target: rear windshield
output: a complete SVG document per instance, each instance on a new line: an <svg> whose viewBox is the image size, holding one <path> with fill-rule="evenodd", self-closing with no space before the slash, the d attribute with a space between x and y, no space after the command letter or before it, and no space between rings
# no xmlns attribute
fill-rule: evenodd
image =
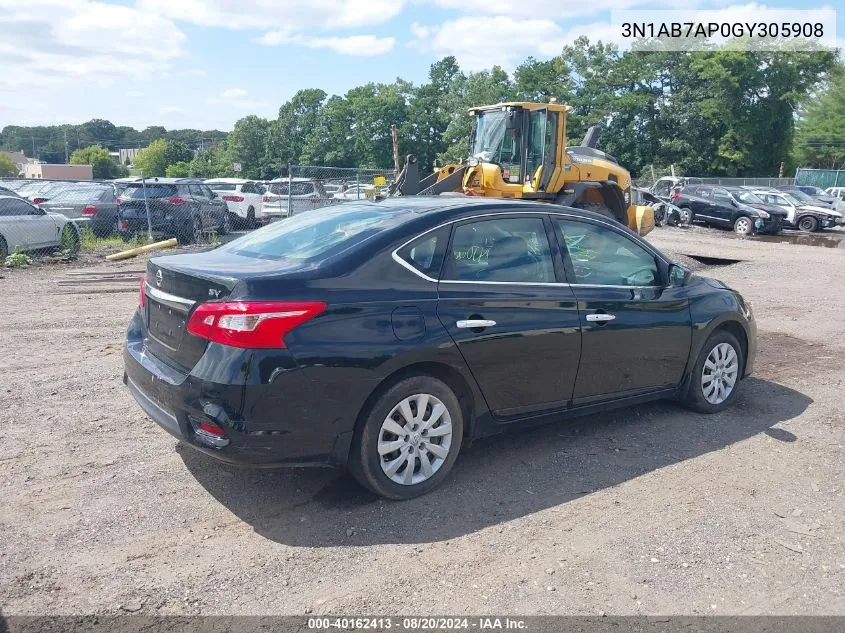
<svg viewBox="0 0 845 633"><path fill-rule="evenodd" d="M235 184L206 182L205 184L209 186L212 190L217 191L236 191L238 185Z"/></svg>
<svg viewBox="0 0 845 633"><path fill-rule="evenodd" d="M327 259L359 244L379 233L400 223L402 214L396 213L395 209L388 210L378 207L353 210L339 206L329 206L303 213L248 234L219 248L242 255L266 259L280 259L310 262Z"/></svg>
<svg viewBox="0 0 845 633"><path fill-rule="evenodd" d="M100 200L108 189L105 188L86 187L86 188L69 189L59 190L51 197L50 201L73 202L86 202Z"/></svg>
<svg viewBox="0 0 845 633"><path fill-rule="evenodd" d="M172 197L177 195L177 189L176 185L160 184L146 184L146 198L157 198ZM136 199L144 199L145 195L143 186L139 183L133 183L128 185L121 195L125 198Z"/></svg>
<svg viewBox="0 0 845 633"><path fill-rule="evenodd" d="M299 195L311 195L315 193L315 187L313 183L295 182L290 187L290 195L296 196ZM283 196L287 196L289 191L289 187L288 183L271 183L269 186L269 191L274 194Z"/></svg>

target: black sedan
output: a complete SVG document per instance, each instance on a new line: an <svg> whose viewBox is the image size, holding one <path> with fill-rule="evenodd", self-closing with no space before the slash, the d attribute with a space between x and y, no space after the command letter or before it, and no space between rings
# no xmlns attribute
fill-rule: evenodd
<svg viewBox="0 0 845 633"><path fill-rule="evenodd" d="M255 231L209 252L151 258L140 289L140 305L127 330L124 383L148 416L181 441L222 460L259 466L296 465L346 465L363 485L388 498L404 499L428 492L446 477L462 445L502 430L660 399L676 399L703 413L718 412L734 400L741 379L751 373L755 352L755 327L750 308L739 294L713 279L694 277L630 231L589 211L536 203L466 198L394 199L379 203L356 202L314 210Z"/></svg>
<svg viewBox="0 0 845 633"><path fill-rule="evenodd" d="M696 184L686 186L673 199L673 203L691 215L683 218L688 221L698 221L710 225L732 228L736 234L744 236L760 233L776 234L781 231L787 215L784 210L774 205L769 205L750 191L737 187L725 187L717 185Z"/></svg>

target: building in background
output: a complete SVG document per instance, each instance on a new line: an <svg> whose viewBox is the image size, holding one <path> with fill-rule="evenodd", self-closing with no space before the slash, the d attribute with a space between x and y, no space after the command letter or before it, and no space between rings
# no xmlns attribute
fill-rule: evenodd
<svg viewBox="0 0 845 633"><path fill-rule="evenodd" d="M2 151L18 166L19 174L23 174L25 170L25 166L31 161L25 155L22 151L18 152Z"/></svg>
<svg viewBox="0 0 845 633"><path fill-rule="evenodd" d="M118 154L119 152L119 164L126 166L133 164L135 158L141 150L140 148L120 148Z"/></svg>
<svg viewBox="0 0 845 633"><path fill-rule="evenodd" d="M24 166L24 178L59 180L93 180L93 165L44 164L46 163L29 163Z"/></svg>

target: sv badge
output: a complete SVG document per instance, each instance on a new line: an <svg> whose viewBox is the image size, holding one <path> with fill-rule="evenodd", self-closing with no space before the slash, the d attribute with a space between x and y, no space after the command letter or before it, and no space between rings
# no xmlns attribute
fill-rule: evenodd
<svg viewBox="0 0 845 633"><path fill-rule="evenodd" d="M210 297L217 298L219 297L221 291L216 289L208 289L208 294Z"/></svg>

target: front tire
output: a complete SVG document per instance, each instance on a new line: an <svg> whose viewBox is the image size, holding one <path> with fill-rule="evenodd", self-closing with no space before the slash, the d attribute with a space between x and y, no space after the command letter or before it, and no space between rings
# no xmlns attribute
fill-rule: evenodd
<svg viewBox="0 0 845 633"><path fill-rule="evenodd" d="M463 435L463 414L457 397L447 384L431 376L419 375L401 380L386 390L369 409L363 424L356 433L350 460L350 470L361 484L382 497L398 500L410 499L429 492L445 479L457 458Z"/></svg>
<svg viewBox="0 0 845 633"><path fill-rule="evenodd" d="M747 216L740 216L734 221L733 230L737 235L744 236L752 235L754 232L754 225L752 220Z"/></svg>
<svg viewBox="0 0 845 633"><path fill-rule="evenodd" d="M69 224L66 224L63 228L60 236L59 245L60 250L69 252L69 253L74 255L78 253L80 249L80 239L77 230Z"/></svg>
<svg viewBox="0 0 845 633"><path fill-rule="evenodd" d="M683 225L691 225L693 218L692 210L687 207L679 207L678 215L680 223Z"/></svg>
<svg viewBox="0 0 845 633"><path fill-rule="evenodd" d="M250 206L247 212L247 215L245 223L245 228L251 230L256 228L256 220L254 207Z"/></svg>
<svg viewBox="0 0 845 633"><path fill-rule="evenodd" d="M229 212L225 211L223 215L219 229L219 235L226 235L231 232L232 225L231 224L231 216Z"/></svg>
<svg viewBox="0 0 845 633"><path fill-rule="evenodd" d="M0 266L2 266L4 261L9 254L8 250L8 246L4 238L0 235Z"/></svg>
<svg viewBox="0 0 845 633"><path fill-rule="evenodd" d="M730 333L724 330L718 330L708 338L692 370L688 390L683 400L684 405L696 411L709 414L718 412L730 405L736 395L744 368L745 359L742 348L736 338Z"/></svg>
<svg viewBox="0 0 845 633"><path fill-rule="evenodd" d="M797 226L799 230L803 232L810 233L817 231L819 227L818 221L815 217L811 216L804 216L799 219Z"/></svg>
<svg viewBox="0 0 845 633"><path fill-rule="evenodd" d="M616 218L609 207L602 203L592 202L576 202L573 206L576 208L591 211L614 221L615 222L620 222L619 218Z"/></svg>

